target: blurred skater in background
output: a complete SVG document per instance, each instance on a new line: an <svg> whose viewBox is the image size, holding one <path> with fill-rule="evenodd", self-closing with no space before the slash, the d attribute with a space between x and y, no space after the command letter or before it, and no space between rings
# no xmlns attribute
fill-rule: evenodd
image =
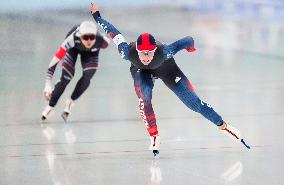
<svg viewBox="0 0 284 185"><path fill-rule="evenodd" d="M215 112L213 108L198 97L191 83L177 65L173 57L176 53L184 49L189 52L194 52L195 50L193 38L189 36L181 39L171 44L167 45L155 40L155 39L150 33L144 33L139 36L136 42L131 42L128 44L125 39L115 27L101 17L98 8L95 4L91 4L91 13L96 21L112 39L117 47L122 58L131 62L130 71L134 81L135 90L139 100L140 113L144 123L146 125L150 138L151 143L149 149L152 150L155 157L159 152L160 139L157 126L155 114L151 102L152 96L152 92L154 85L154 78L160 78L168 88L172 90L181 101L189 108L194 111L199 113L219 127L221 131L225 133L235 140L243 142L240 132L235 128L225 122L219 114Z"/></svg>
<svg viewBox="0 0 284 185"><path fill-rule="evenodd" d="M46 120L52 113L60 97L63 93L66 87L69 83L73 77L75 72L75 66L78 54L80 54L81 58L81 63L83 70L82 76L77 83L75 88L70 97L66 100L66 104L62 114L62 118L66 121L70 113L75 101L82 95L89 86L90 82L98 67L98 59L100 48L104 49L108 47L109 39L104 33L98 33L97 27L95 23L91 21L84 21L79 25L74 26L68 33L64 41L52 59L50 63L48 68L44 91L44 96L49 104L45 108L42 113L42 120ZM56 83L53 90L52 79L53 75L55 71L57 64L62 60L62 72L61 76L60 81Z"/></svg>

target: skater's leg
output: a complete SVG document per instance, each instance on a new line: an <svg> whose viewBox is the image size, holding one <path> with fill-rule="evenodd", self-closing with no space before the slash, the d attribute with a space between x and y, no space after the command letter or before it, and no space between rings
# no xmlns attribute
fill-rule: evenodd
<svg viewBox="0 0 284 185"><path fill-rule="evenodd" d="M214 110L210 105L199 98L195 92L193 86L183 73L177 68L175 73L173 73L166 75L162 77L163 82L171 89L186 106L192 110L199 113L212 122L216 125L219 126L223 124L223 121L221 116L216 112Z"/></svg>
<svg viewBox="0 0 284 185"><path fill-rule="evenodd" d="M71 96L71 99L74 101L78 99L86 90L89 87L90 83L91 80L96 71L96 69L84 69L82 77L81 77L77 83L75 88Z"/></svg>
<svg viewBox="0 0 284 185"><path fill-rule="evenodd" d="M76 100L82 95L89 86L90 84L90 82L98 67L98 54L94 52L95 53L82 53L81 56L81 63L83 70L83 74L82 76L77 83L75 88L71 96L71 100L75 101Z"/></svg>
<svg viewBox="0 0 284 185"><path fill-rule="evenodd" d="M49 102L49 107L52 107L52 110L54 107L57 103L60 97L63 93L67 85L68 85L74 74L71 76L70 70L68 73L63 67L62 75L60 81L57 83L56 84L54 89L51 95L51 98ZM42 120L44 120L48 117L46 115L45 117L45 112L43 112L42 115ZM44 110L48 110L47 108Z"/></svg>
<svg viewBox="0 0 284 185"><path fill-rule="evenodd" d="M171 68L171 72L161 77L163 81L179 98L184 104L192 110L199 113L219 127L222 132L229 136L236 141L240 141L244 144L243 140L242 140L240 131L234 127L227 123L223 121L222 117L216 112L214 110L208 103L206 103L199 98L195 92L193 86L179 68L177 66ZM246 146L248 149L247 145Z"/></svg>
<svg viewBox="0 0 284 185"><path fill-rule="evenodd" d="M91 78L92 78L96 71L95 69L88 69L83 71L83 75L82 76L77 83L75 88L71 96L71 98L67 99L65 103L65 107L63 112L62 115L61 115L65 122L67 119L70 113L71 113L71 109L72 109L75 103L73 102L76 100L85 92L88 87L89 87Z"/></svg>
<svg viewBox="0 0 284 185"><path fill-rule="evenodd" d="M152 81L152 76L149 72L132 70L131 72L134 82L134 84L135 90L139 100L139 104L140 114L150 136L157 135L158 133L155 114L152 105L151 101L152 99L152 90L154 86L153 79Z"/></svg>
<svg viewBox="0 0 284 185"><path fill-rule="evenodd" d="M60 97L63 93L66 87L69 83L73 77L75 72L75 64L77 57L78 54L75 52L71 50L66 55L63 60L62 67L63 68L61 77L59 82L57 82L53 91L51 97L49 104L52 107L54 107L57 103Z"/></svg>
<svg viewBox="0 0 284 185"><path fill-rule="evenodd" d="M134 85L136 93L139 99L139 104L140 114L146 127L149 134L151 143L149 149L153 151L154 156L158 155L159 152L160 138L158 134L158 129L157 127L155 114L152 105L151 101L152 97L152 90L154 86L154 85L151 73L150 73L146 71L135 70L131 70L131 73L134 80Z"/></svg>
<svg viewBox="0 0 284 185"><path fill-rule="evenodd" d="M71 77L70 73L66 72L65 69L63 69L61 77L59 82L57 82L53 91L51 95L51 100L50 98L49 105L52 107L54 107L57 103L60 97L63 93L65 89L71 80L73 76L73 74Z"/></svg>
<svg viewBox="0 0 284 185"><path fill-rule="evenodd" d="M97 57L98 56L93 53L85 53L81 54L81 62L83 70L83 74L82 76L77 83L74 90L71 95L71 98L66 100L65 107L65 108L62 114L62 118L66 121L68 117L71 112L71 110L74 105L74 101L78 99L88 88L90 84L91 80L94 75L96 71L98 66Z"/></svg>
<svg viewBox="0 0 284 185"><path fill-rule="evenodd" d="M46 106L42 113L42 120L44 120L49 117L52 113L54 109L54 107L57 103L60 97L63 93L66 87L69 83L72 78L73 78L75 70L75 63L78 55L76 51L71 49L65 56L63 59L62 68L62 72L61 77L59 82L57 82L52 93L51 92L51 97L49 101L49 105Z"/></svg>

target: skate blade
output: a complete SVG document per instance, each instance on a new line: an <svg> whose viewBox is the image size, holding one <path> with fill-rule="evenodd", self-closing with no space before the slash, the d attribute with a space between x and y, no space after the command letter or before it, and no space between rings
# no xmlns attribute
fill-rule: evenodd
<svg viewBox="0 0 284 185"><path fill-rule="evenodd" d="M251 147L245 143L246 142L242 139L241 138L241 143L248 149L252 148Z"/></svg>
<svg viewBox="0 0 284 185"><path fill-rule="evenodd" d="M158 159L160 155L159 154L159 150L153 150L154 159Z"/></svg>
<svg viewBox="0 0 284 185"><path fill-rule="evenodd" d="M45 121L47 118L46 117L42 115L41 120L41 121Z"/></svg>
<svg viewBox="0 0 284 185"><path fill-rule="evenodd" d="M65 112L64 111L61 115L61 116L65 123L67 123L67 119L69 115L69 113Z"/></svg>

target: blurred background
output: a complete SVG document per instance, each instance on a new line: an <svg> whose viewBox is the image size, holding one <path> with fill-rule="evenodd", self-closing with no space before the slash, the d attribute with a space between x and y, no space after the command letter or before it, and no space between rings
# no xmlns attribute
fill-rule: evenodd
<svg viewBox="0 0 284 185"><path fill-rule="evenodd" d="M175 55L176 62L195 87L198 95L205 101L211 104L225 119L237 126L255 147L260 147L258 151L250 156L237 152L241 157L229 154L231 158L223 164L216 156L201 152L201 156L188 164L194 170L201 170L190 175L193 184L218 184L281 184L281 173L284 165L278 152L283 152L284 88L284 0L174 0L145 0L141 1L125 0L115 1L97 0L102 17L117 27L128 41L133 41L143 32L150 32L161 42L170 43L188 35L194 38L197 52L193 53L181 51ZM58 146L54 143L66 143L65 138L59 135L54 135L55 131L64 133L66 129L60 116L66 98L70 95L82 73L80 61L77 61L75 76L59 101L54 115L44 128L40 121L41 112L46 104L42 96L48 64L70 29L84 20L92 20L89 0L57 0L42 1L27 0L21 3L17 0L1 1L0 13L0 160L4 166L0 171L0 184L33 184L30 182L41 182L40 178L30 180L30 173L35 172L46 181L50 180L41 169L45 167L40 161L32 163L35 167L30 171L25 172L17 177L13 176L15 172L19 173L30 161L28 157L46 155L56 164L57 154L69 154L75 151L76 155L69 157L78 161L81 152L109 152L109 148L99 147L94 149L85 145L100 140L109 142L109 145L119 151L129 146L129 142L119 142L129 139L138 140L138 147L147 148L148 137L139 115L138 102L133 86L133 82L129 71L130 63L121 59L115 46L111 43L109 48L100 52L100 66L89 88L76 104L67 132L72 131L73 145ZM153 103L161 133L164 137L164 149L211 147L222 155L228 151L219 146L230 146L231 143L218 135L215 127L199 115L187 109L160 80L156 80L153 97ZM51 184L60 185L77 183L83 181L90 185L91 174L81 179L75 174L81 172L82 163L73 162L74 175L64 171L69 164L61 161L61 167L52 170L74 181L60 180L59 174ZM188 181L186 173L166 171L171 166L181 168L188 158L183 158L178 165L165 163L160 166L164 179L161 184L183 184ZM236 165L247 173L239 173L231 180L211 180L230 167L232 158L237 161ZM108 183L116 182L116 184L135 184L135 179L121 180L115 178ZM62 69L58 64L54 79L54 83L58 80ZM119 161L115 171L126 177L126 172L121 169ZM147 184L149 180L133 174L143 184ZM214 165L203 167L197 165L204 161ZM15 155L23 157L24 162L14 160ZM175 175L180 178L178 182L168 178ZM139 150L136 145L130 143L132 150ZM14 171L4 169L11 165L15 167ZM143 170L144 166L135 158L134 163L138 163ZM91 171L93 168L84 163L86 168ZM255 168L268 170L254 172ZM96 164L104 165L103 161L96 161ZM101 185L108 180L100 179ZM151 184L160 184L161 179ZM207 175L203 182L203 171ZM46 148L52 147L57 146L46 152ZM134 167L133 172L140 174ZM250 178L254 175L261 178ZM240 174L242 178L236 179ZM168 151L169 156L173 155Z"/></svg>

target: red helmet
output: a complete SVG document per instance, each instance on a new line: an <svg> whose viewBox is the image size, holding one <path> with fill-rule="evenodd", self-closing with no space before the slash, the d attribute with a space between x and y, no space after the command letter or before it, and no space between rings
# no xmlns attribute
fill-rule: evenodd
<svg viewBox="0 0 284 185"><path fill-rule="evenodd" d="M136 50L139 51L153 51L157 48L155 39L151 34L147 33L142 33L144 34L141 34L138 38L136 42Z"/></svg>

